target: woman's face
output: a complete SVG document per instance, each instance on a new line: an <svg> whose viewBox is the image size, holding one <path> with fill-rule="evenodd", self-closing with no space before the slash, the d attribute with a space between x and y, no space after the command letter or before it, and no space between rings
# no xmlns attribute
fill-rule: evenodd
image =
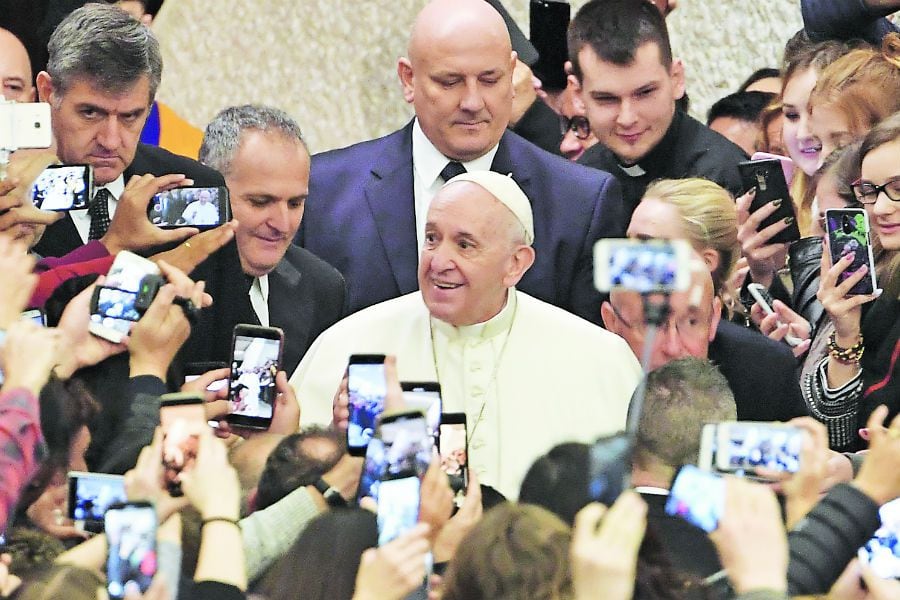
<svg viewBox="0 0 900 600"><path fill-rule="evenodd" d="M893 201L882 191L878 195L875 203L865 205L872 227L885 249L893 251L900 250L900 202ZM900 138L878 147L868 153L862 163L861 180L879 186L900 175Z"/></svg>
<svg viewBox="0 0 900 600"><path fill-rule="evenodd" d="M785 84L783 96L783 107L782 111L784 115L783 132L783 140L788 154L795 164L809 176L814 174L820 162L819 156L821 148L821 142L810 132L809 123L808 104L810 95L816 83L817 73L813 67L804 71L796 73Z"/></svg>
<svg viewBox="0 0 900 600"><path fill-rule="evenodd" d="M825 233L824 226L824 221L825 211L829 209L839 209L847 207L847 203L838 193L837 180L830 173L822 176L816 188L814 218L811 227L810 235L824 237Z"/></svg>
<svg viewBox="0 0 900 600"><path fill-rule="evenodd" d="M846 115L832 105L821 104L810 107L808 120L810 132L821 142L820 164L836 149L853 142L855 138L852 131Z"/></svg>

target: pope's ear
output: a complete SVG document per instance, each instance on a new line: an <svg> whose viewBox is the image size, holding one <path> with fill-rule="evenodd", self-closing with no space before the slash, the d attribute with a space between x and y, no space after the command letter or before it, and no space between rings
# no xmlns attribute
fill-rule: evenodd
<svg viewBox="0 0 900 600"><path fill-rule="evenodd" d="M401 83L404 100L408 103L413 103L414 99L414 74L412 65L409 59L404 57L401 57L398 62L397 72Z"/></svg>

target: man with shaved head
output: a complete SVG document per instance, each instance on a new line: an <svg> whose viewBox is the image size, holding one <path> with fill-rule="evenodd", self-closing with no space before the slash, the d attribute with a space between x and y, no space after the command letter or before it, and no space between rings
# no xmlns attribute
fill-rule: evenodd
<svg viewBox="0 0 900 600"><path fill-rule="evenodd" d="M7 101L24 102L33 102L35 98L35 90L33 86L31 63L27 52L21 41L13 34L7 30L0 28L0 87L0 93Z"/></svg>
<svg viewBox="0 0 900 600"><path fill-rule="evenodd" d="M516 57L501 15L484 0L433 0L416 17L406 57L399 59L398 72L404 99L415 108L415 120L388 136L313 157L309 198L298 242L339 269L347 279L350 312L416 290L417 251L424 242L426 213L437 190L453 176L464 171L488 170L511 175L527 196L534 213L534 266L524 274L519 288L533 296L591 320L598 321L600 297L592 285L592 245L598 238L623 236L625 226L618 183L608 174L587 169L537 148L507 129L512 111L513 93L512 78Z"/></svg>
<svg viewBox="0 0 900 600"><path fill-rule="evenodd" d="M368 353L396 355L400 381L438 381L442 387L443 412L464 412L468 418L469 464L480 480L510 498L516 496L521 480L532 461L556 444L571 440L589 441L624 428L628 402L640 376L639 366L621 338L515 288L535 264L536 219L529 200L511 177L481 170L460 174L441 187L431 202L423 230L423 244L418 271L419 291L362 310L326 330L311 347L290 380L302 405L303 423L331 424L335 395L350 355ZM454 144L464 148L474 140L466 135L452 138Z"/></svg>

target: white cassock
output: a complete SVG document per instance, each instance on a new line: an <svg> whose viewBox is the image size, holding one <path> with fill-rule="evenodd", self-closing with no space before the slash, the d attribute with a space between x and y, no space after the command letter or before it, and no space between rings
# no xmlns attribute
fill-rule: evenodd
<svg viewBox="0 0 900 600"><path fill-rule="evenodd" d="M513 289L502 312L483 324L455 327L431 317L419 291L369 307L338 322L317 338L290 379L301 405L302 425L331 424L333 399L351 354L396 354L400 381L438 381L442 386L443 412L466 412L469 437L469 467L477 473L480 482L493 487L510 499L516 499L523 476L534 461L556 444L569 441L592 442L599 436L624 430L629 400L641 377L640 365L623 339L561 309Z"/></svg>

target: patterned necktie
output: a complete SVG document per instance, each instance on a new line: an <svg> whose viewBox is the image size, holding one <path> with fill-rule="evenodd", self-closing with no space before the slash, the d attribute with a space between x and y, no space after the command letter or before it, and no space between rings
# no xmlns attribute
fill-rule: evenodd
<svg viewBox="0 0 900 600"><path fill-rule="evenodd" d="M467 170L464 165L457 161L450 161L439 174L445 183L454 177L467 172Z"/></svg>
<svg viewBox="0 0 900 600"><path fill-rule="evenodd" d="M91 218L88 240L98 240L104 236L110 225L110 219L108 205L110 194L107 189L101 188L96 193L88 209L88 213Z"/></svg>

